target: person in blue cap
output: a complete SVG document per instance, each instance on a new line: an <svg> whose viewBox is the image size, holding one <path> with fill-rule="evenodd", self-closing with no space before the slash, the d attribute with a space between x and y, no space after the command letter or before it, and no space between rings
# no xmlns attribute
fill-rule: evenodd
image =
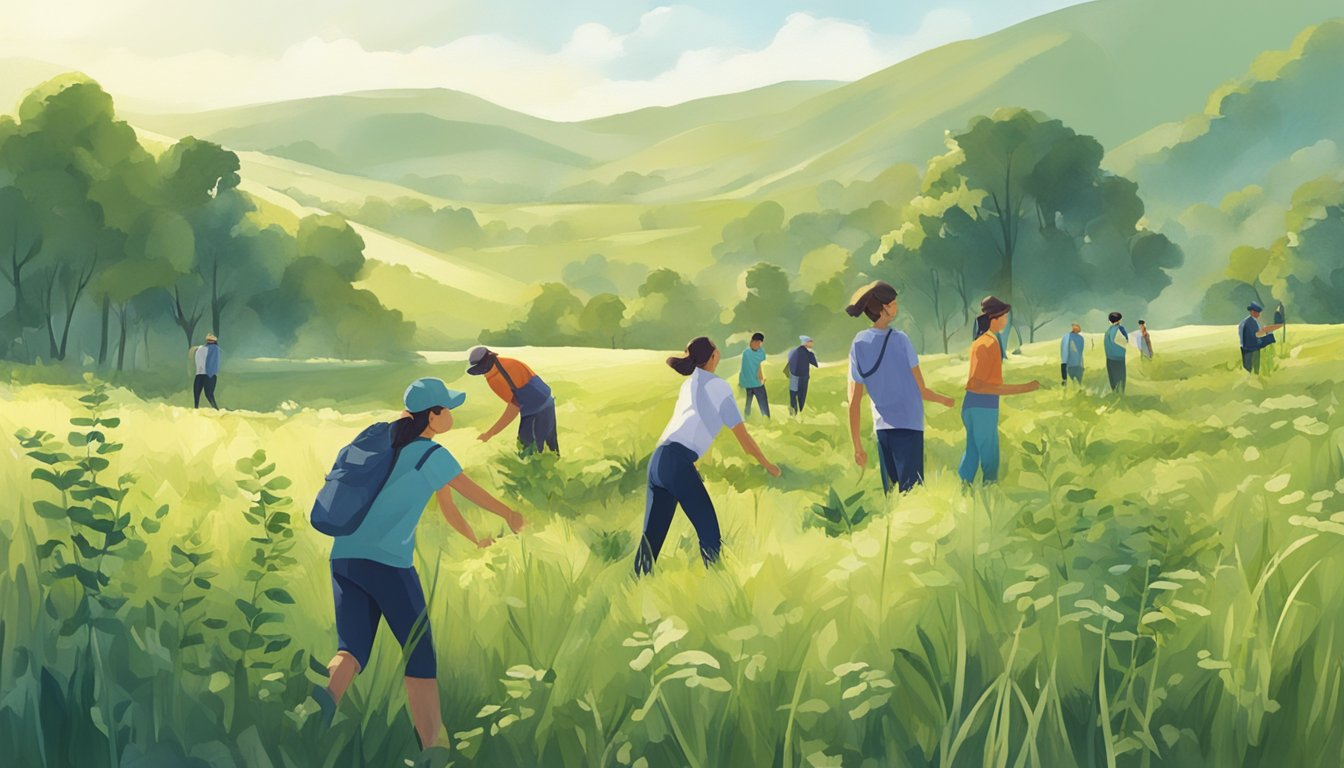
<svg viewBox="0 0 1344 768"><path fill-rule="evenodd" d="M1240 347L1243 367L1249 373L1260 373L1260 352L1263 348L1275 343L1273 332L1283 327L1282 322L1262 327L1258 319L1264 308L1257 302L1253 301L1247 306L1248 316L1242 320L1239 326Z"/></svg>
<svg viewBox="0 0 1344 768"><path fill-rule="evenodd" d="M447 523L478 547L488 547L493 540L477 536L457 508L452 492L503 518L515 533L524 525L523 517L470 480L455 457L433 439L453 428L452 410L463 404L466 394L449 389L440 378L421 378L411 383L404 393L405 411L393 427L393 448L398 452L391 472L360 526L351 534L334 538L330 559L339 650L328 665L329 680L326 692L337 705L355 676L367 666L380 619L386 622L403 649L407 660L404 681L413 721L423 747L437 742L442 726L436 676L437 664L424 592L413 562L416 527L429 500L434 497Z"/></svg>
<svg viewBox="0 0 1344 768"><path fill-rule="evenodd" d="M787 361L786 370L789 376L790 406L790 413L795 414L801 413L805 405L810 377L810 368L820 366L812 350L814 342L811 337L804 335L799 335L800 344L790 352Z"/></svg>

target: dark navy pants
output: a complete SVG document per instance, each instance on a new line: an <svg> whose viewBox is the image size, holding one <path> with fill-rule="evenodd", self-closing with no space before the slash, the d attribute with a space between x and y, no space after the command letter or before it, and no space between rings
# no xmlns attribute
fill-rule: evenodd
<svg viewBox="0 0 1344 768"><path fill-rule="evenodd" d="M1126 388L1126 361L1123 359L1113 359L1107 358L1106 362L1109 381L1112 390L1123 392Z"/></svg>
<svg viewBox="0 0 1344 768"><path fill-rule="evenodd" d="M877 436L880 458L880 466L884 492L890 494L894 482L902 493L909 491L914 485L923 483L924 432L920 430L906 429L878 429Z"/></svg>
<svg viewBox="0 0 1344 768"><path fill-rule="evenodd" d="M752 402L754 398L758 402L761 413L769 419L770 413L767 392L764 386L750 387L745 388L746 394L745 415L750 416L752 408Z"/></svg>
<svg viewBox="0 0 1344 768"><path fill-rule="evenodd" d="M536 452L541 452L548 449L558 454L557 421L554 400L535 414L521 416L518 429L518 439L521 446L524 450L530 449Z"/></svg>
<svg viewBox="0 0 1344 768"><path fill-rule="evenodd" d="M415 678L436 678L436 659L427 618L426 602L418 574L414 568L398 568L371 560L342 558L331 560L331 567L339 650L349 653L359 662L361 671L367 667L380 619L385 619L408 657L405 676Z"/></svg>
<svg viewBox="0 0 1344 768"><path fill-rule="evenodd" d="M678 443L670 442L659 445L650 458L646 499L646 511L641 542L635 561L635 572L639 575L650 573L665 540L677 507L681 507L695 529L699 540L702 559L707 567L716 561L721 547L721 537L715 509L694 462L699 458L692 450Z"/></svg>
<svg viewBox="0 0 1344 768"><path fill-rule="evenodd" d="M201 394L205 394L210 405L216 409L219 409L215 397L215 393L218 375L197 374L194 379L193 385L194 403L194 407L199 409Z"/></svg>
<svg viewBox="0 0 1344 768"><path fill-rule="evenodd" d="M809 382L809 378L801 377L797 380L796 389L790 389L790 408L791 412L796 413L800 412L805 406L808 390Z"/></svg>

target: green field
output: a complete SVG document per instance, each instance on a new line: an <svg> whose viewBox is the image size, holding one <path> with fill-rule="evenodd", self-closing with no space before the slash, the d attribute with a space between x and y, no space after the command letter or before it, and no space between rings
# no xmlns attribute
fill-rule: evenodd
<svg viewBox="0 0 1344 768"><path fill-rule="evenodd" d="M776 419L748 423L783 477L773 481L724 436L701 465L724 527L725 560L708 572L700 566L690 525L678 518L654 576L635 582L630 566L643 512L643 465L671 409L680 380L653 351L520 350L557 391L563 458L518 458L504 441L477 443L501 404L450 355L411 365L252 362L227 365L218 394L230 412L194 412L169 373L114 382L97 414L85 412L91 385L61 384L58 369L7 368L0 425L7 439L0 479L11 500L0 516L0 747L14 765L247 766L538 765L643 766L1131 766L1338 765L1344 760L1344 595L1344 481L1344 327L1293 327L1265 376L1251 380L1239 370L1230 327L1154 331L1157 359L1132 362L1128 396L1103 394L1099 342L1089 340L1087 391L1060 391L1055 341L1028 346L1004 365L1008 381L1040 378L1043 390L1004 401L1001 484L963 491L953 471L964 441L957 411L928 406L927 485L886 504L877 475L854 467L844 424L844 363L830 362L815 375L808 414L787 419L780 377L770 383ZM417 564L429 594L450 747L419 754L400 685L399 652L387 633L329 727L309 695L335 645L325 538L308 528L304 514L336 449L369 421L394 417L406 381L433 374L470 393L445 444L479 482L509 498L531 525L478 552L429 510L418 529ZM927 356L922 366L933 389L956 394L967 373L964 358ZM12 436L42 429L59 436L25 448ZM503 534L483 513L466 511L478 530Z"/></svg>

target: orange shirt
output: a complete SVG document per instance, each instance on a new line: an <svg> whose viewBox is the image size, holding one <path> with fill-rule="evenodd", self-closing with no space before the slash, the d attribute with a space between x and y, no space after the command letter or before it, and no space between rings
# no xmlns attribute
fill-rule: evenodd
<svg viewBox="0 0 1344 768"><path fill-rule="evenodd" d="M971 381L980 381L985 383L999 385L1003 384L1002 371L1002 355L997 337L992 332L985 332L972 343L970 350L970 365L967 388L969 390Z"/></svg>
<svg viewBox="0 0 1344 768"><path fill-rule="evenodd" d="M500 367L492 366L485 374L486 381L494 392L507 403L514 403L515 399L508 383L498 369L502 366L514 383L514 387L521 388L536 375L526 364L516 360L502 356L497 359Z"/></svg>

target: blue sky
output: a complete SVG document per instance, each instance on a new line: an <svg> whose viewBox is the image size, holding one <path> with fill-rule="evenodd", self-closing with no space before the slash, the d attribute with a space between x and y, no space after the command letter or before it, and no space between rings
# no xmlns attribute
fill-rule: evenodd
<svg viewBox="0 0 1344 768"><path fill-rule="evenodd" d="M10 10L0 34L0 56L37 59L87 71L136 108L167 111L206 108L379 88L443 87L466 91L516 109L557 119L577 119L800 79L854 80L938 45L987 33L1075 3L1071 0L725 0L589 0L545 3L538 0L305 0L213 0L185 3L180 0L47 0Z"/></svg>

